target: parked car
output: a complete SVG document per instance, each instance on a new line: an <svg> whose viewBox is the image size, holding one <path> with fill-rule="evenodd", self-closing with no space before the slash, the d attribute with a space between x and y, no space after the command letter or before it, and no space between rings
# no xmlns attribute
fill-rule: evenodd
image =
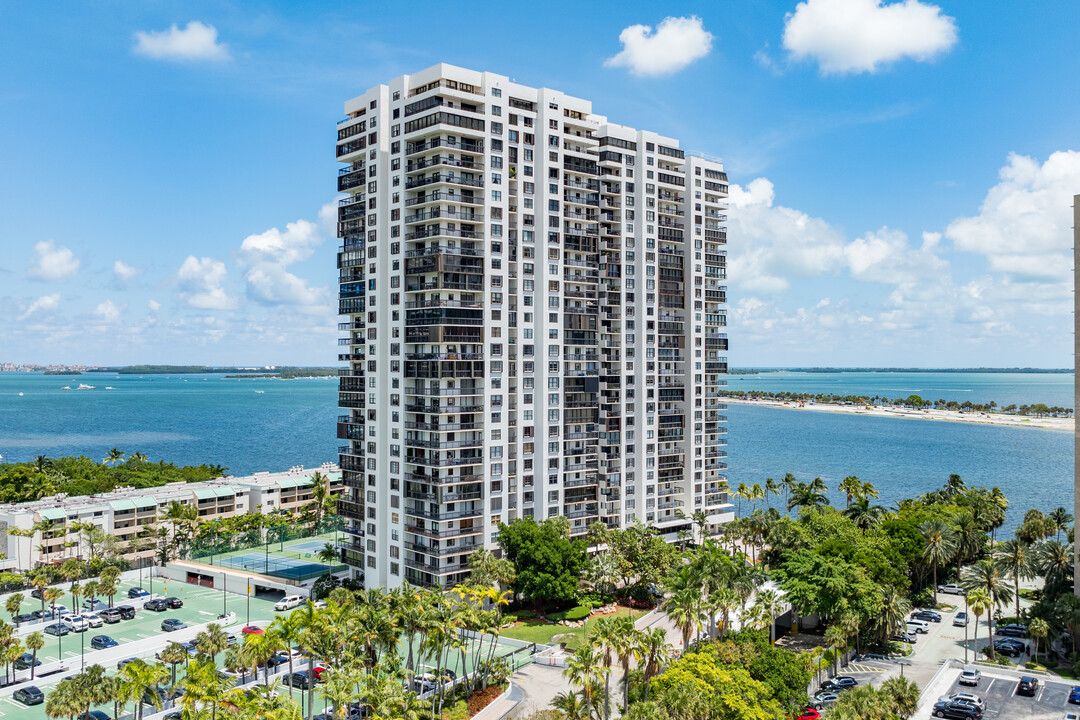
<svg viewBox="0 0 1080 720"><path fill-rule="evenodd" d="M848 676L838 676L822 683L821 690L847 690L857 686L858 682L855 678Z"/></svg>
<svg viewBox="0 0 1080 720"><path fill-rule="evenodd" d="M327 682L330 670L326 667L322 666L317 666L312 669L312 671L317 682L322 683Z"/></svg>
<svg viewBox="0 0 1080 720"><path fill-rule="evenodd" d="M921 610L912 613L911 617L914 619L937 623L941 623L942 617L939 613L927 610Z"/></svg>
<svg viewBox="0 0 1080 720"><path fill-rule="evenodd" d="M228 633L226 635L226 646L230 647L236 644L237 640L236 634Z"/></svg>
<svg viewBox="0 0 1080 720"><path fill-rule="evenodd" d="M896 634L890 637L891 640L913 644L917 642L917 635L913 633L905 631L905 632Z"/></svg>
<svg viewBox="0 0 1080 720"><path fill-rule="evenodd" d="M42 665L42 660L36 659L32 653L23 653L14 660L14 666L16 670L24 670L28 669L32 666L37 667Z"/></svg>
<svg viewBox="0 0 1080 720"><path fill-rule="evenodd" d="M985 703L982 698L973 694L962 692L958 692L939 697L939 701L945 702L960 701L973 705L985 711Z"/></svg>
<svg viewBox="0 0 1080 720"><path fill-rule="evenodd" d="M1080 716L1076 713L1070 712L1066 712L1063 716L1063 720L1080 720Z"/></svg>
<svg viewBox="0 0 1080 720"><path fill-rule="evenodd" d="M127 596L131 599L134 599L142 597L147 597L151 594L140 587L133 587L128 590Z"/></svg>
<svg viewBox="0 0 1080 720"><path fill-rule="evenodd" d="M99 616L104 623L112 624L119 623L122 618L122 612L117 608L110 608L100 612Z"/></svg>
<svg viewBox="0 0 1080 720"><path fill-rule="evenodd" d="M311 687L313 683L313 679L307 671L299 671L286 676L283 680L284 683L295 688L299 688L307 690ZM319 681L315 680L316 684Z"/></svg>
<svg viewBox="0 0 1080 720"><path fill-rule="evenodd" d="M130 605L122 605L117 608L120 612L123 619L127 620L134 619L136 615L136 610L134 606Z"/></svg>
<svg viewBox="0 0 1080 720"><path fill-rule="evenodd" d="M1023 654L1024 650L1022 645L1007 642L995 641L993 645L996 653L1010 657L1018 657Z"/></svg>
<svg viewBox="0 0 1080 720"><path fill-rule="evenodd" d="M280 652L273 655L266 663L266 667L275 668L289 663L289 654Z"/></svg>
<svg viewBox="0 0 1080 720"><path fill-rule="evenodd" d="M15 616L14 621L17 625L36 621L38 618L33 615L33 613L24 613Z"/></svg>
<svg viewBox="0 0 1080 720"><path fill-rule="evenodd" d="M956 594L962 595L966 594L966 590L956 583L948 583L950 584L938 585L937 589L937 593Z"/></svg>
<svg viewBox="0 0 1080 720"><path fill-rule="evenodd" d="M182 621L177 618L167 618L161 622L161 630L165 632L170 632L187 628L188 626Z"/></svg>
<svg viewBox="0 0 1080 720"><path fill-rule="evenodd" d="M182 686L177 686L170 692L168 687L160 686L154 687L152 686L145 689L143 695L143 703L153 705L156 699L158 702L158 707L169 701L175 702L179 698L185 694L185 692Z"/></svg>
<svg viewBox="0 0 1080 720"><path fill-rule="evenodd" d="M97 613L84 613L82 616L88 624L90 628L98 628L103 626L104 621Z"/></svg>
<svg viewBox="0 0 1080 720"><path fill-rule="evenodd" d="M107 607L106 603L98 599L86 598L82 604L83 609L91 611L103 609Z"/></svg>
<svg viewBox="0 0 1080 720"><path fill-rule="evenodd" d="M952 625L956 627L966 627L968 624L968 616L966 612L960 612L953 618Z"/></svg>
<svg viewBox="0 0 1080 720"><path fill-rule="evenodd" d="M819 720L823 717L819 710L812 707L807 707L798 714L792 717L796 720Z"/></svg>
<svg viewBox="0 0 1080 720"><path fill-rule="evenodd" d="M30 595L32 598L40 600L43 599L43 592L40 588L35 588L31 591Z"/></svg>
<svg viewBox="0 0 1080 720"><path fill-rule="evenodd" d="M68 614L61 617L60 622L74 632L84 632L89 629L90 626L87 620L83 617L79 615Z"/></svg>
<svg viewBox="0 0 1080 720"><path fill-rule="evenodd" d="M118 670L122 670L125 666L129 664L137 661L137 658L127 658L119 661L118 660L117 667Z"/></svg>
<svg viewBox="0 0 1080 720"><path fill-rule="evenodd" d="M242 628L242 634L248 635L255 634L263 634L264 630L258 626L248 625Z"/></svg>
<svg viewBox="0 0 1080 720"><path fill-rule="evenodd" d="M962 702L942 702L938 701L933 707L933 716L939 718L947 718L957 720L976 720L982 717L982 711L975 706Z"/></svg>
<svg viewBox="0 0 1080 720"><path fill-rule="evenodd" d="M159 612L165 612L168 608L165 600L160 598L147 600L143 605L143 609Z"/></svg>
<svg viewBox="0 0 1080 720"><path fill-rule="evenodd" d="M927 621L916 619L910 619L905 622L905 628L909 633L928 634L929 630L929 624Z"/></svg>
<svg viewBox="0 0 1080 720"><path fill-rule="evenodd" d="M105 635L100 635L92 637L90 645L94 649L104 649L119 646L118 642L110 637Z"/></svg>
<svg viewBox="0 0 1080 720"><path fill-rule="evenodd" d="M838 701L840 695L836 692L830 691L819 691L811 700L809 707L819 711L830 707Z"/></svg>
<svg viewBox="0 0 1080 720"><path fill-rule="evenodd" d="M981 672L978 667L970 666L965 666L962 671L958 681L960 685L969 686L978 686L981 679Z"/></svg>
<svg viewBox="0 0 1080 720"><path fill-rule="evenodd" d="M184 642L179 644L186 650L189 657L195 657L199 654L199 650L194 642Z"/></svg>
<svg viewBox="0 0 1080 720"><path fill-rule="evenodd" d="M37 705L44 702L45 696L43 692L35 686L27 686L16 690L12 696L15 701L27 706Z"/></svg>
<svg viewBox="0 0 1080 720"><path fill-rule="evenodd" d="M77 720L113 720L106 712L95 710L90 710L92 711L85 712L77 716Z"/></svg>
<svg viewBox="0 0 1080 720"><path fill-rule="evenodd" d="M303 595L289 595L278 601L274 606L275 611L283 611L298 607L304 603L305 599Z"/></svg>
<svg viewBox="0 0 1080 720"><path fill-rule="evenodd" d="M1038 689L1039 683L1038 679L1030 676L1022 676L1019 681L1016 691L1016 695L1035 696Z"/></svg>
<svg viewBox="0 0 1080 720"><path fill-rule="evenodd" d="M167 597L164 601L166 605L169 609L178 609L183 607L183 602L180 598L176 597Z"/></svg>
<svg viewBox="0 0 1080 720"><path fill-rule="evenodd" d="M1010 637L1027 637L1027 626L1020 624L1007 624L1009 625L999 626L995 629L995 635L1000 635Z"/></svg>
<svg viewBox="0 0 1080 720"><path fill-rule="evenodd" d="M1080 686L1074 686L1071 690L1067 701L1071 704L1080 704Z"/></svg>
<svg viewBox="0 0 1080 720"><path fill-rule="evenodd" d="M56 636L65 636L71 632L67 626L60 623L53 623L46 626L44 629L45 634L48 634Z"/></svg>

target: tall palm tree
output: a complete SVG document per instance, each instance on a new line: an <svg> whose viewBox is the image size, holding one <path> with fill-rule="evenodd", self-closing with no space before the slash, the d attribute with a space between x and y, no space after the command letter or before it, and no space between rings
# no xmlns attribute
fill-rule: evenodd
<svg viewBox="0 0 1080 720"><path fill-rule="evenodd" d="M701 594L699 589L689 587L673 593L664 601L663 608L682 634L682 651L685 652L688 648L692 634L701 628L702 624L701 601Z"/></svg>
<svg viewBox="0 0 1080 720"><path fill-rule="evenodd" d="M266 629L266 633L271 635L278 645L287 652L289 675L293 674L294 668L292 648L299 643L304 629L304 621L301 613L291 613L287 615L277 615ZM289 689L290 696L293 696L293 687L290 682Z"/></svg>
<svg viewBox="0 0 1080 720"><path fill-rule="evenodd" d="M909 599L899 592L896 587L890 584L882 587L882 604L881 611L877 618L876 625L880 632L883 640L887 639L902 628L905 620L912 609L912 605Z"/></svg>
<svg viewBox="0 0 1080 720"><path fill-rule="evenodd" d="M60 681L47 695L44 710L47 718L61 718L65 717L72 718L82 710L82 704L74 684L69 680Z"/></svg>
<svg viewBox="0 0 1080 720"><path fill-rule="evenodd" d="M809 483L798 483L792 491L788 501L788 511L798 507L820 507L830 504L826 494L827 486L819 476Z"/></svg>
<svg viewBox="0 0 1080 720"><path fill-rule="evenodd" d="M1015 614L1018 619L1020 614L1019 602L1020 598L1019 591L1019 584L1021 577L1026 578L1033 577L1033 563L1028 546L1016 539L1010 539L1000 544L993 556L995 560L1006 574L1012 576L1014 581L1015 604Z"/></svg>
<svg viewBox="0 0 1080 720"><path fill-rule="evenodd" d="M211 623L206 626L205 630L199 633L195 638L194 643L198 652L209 657L210 659L215 660L218 654L225 651L228 647L228 635L218 623Z"/></svg>
<svg viewBox="0 0 1080 720"><path fill-rule="evenodd" d="M739 501L738 504L738 513L741 517L741 502L744 497L749 500L750 494L750 490L746 483L744 481L738 485L735 494Z"/></svg>
<svg viewBox="0 0 1080 720"><path fill-rule="evenodd" d="M860 497L854 502L848 505L843 512L845 516L851 519L857 527L867 530L875 526L880 523L885 514L886 510L883 506L877 505L870 505L870 500L864 497Z"/></svg>
<svg viewBox="0 0 1080 720"><path fill-rule="evenodd" d="M253 668L257 674L258 669L264 669L264 685L268 688L270 684L269 677L269 661L279 649L278 639L273 635L265 633L245 635L238 658L249 667Z"/></svg>
<svg viewBox="0 0 1080 720"><path fill-rule="evenodd" d="M1033 639L1033 644L1035 653L1033 661L1038 662L1038 652L1040 643L1049 635L1050 627L1047 621L1043 618L1039 617L1035 617L1028 623L1028 632Z"/></svg>
<svg viewBox="0 0 1080 720"><path fill-rule="evenodd" d="M950 497L960 494L966 491L967 487L965 483L958 474L951 474L944 486L945 494Z"/></svg>
<svg viewBox="0 0 1080 720"><path fill-rule="evenodd" d="M169 665L170 671L170 685L176 685L176 671L178 664L188 659L188 654L186 649L177 642L170 642L160 651L160 657L161 661Z"/></svg>
<svg viewBox="0 0 1080 720"><path fill-rule="evenodd" d="M636 630L633 618L629 616L616 616L612 622L612 633L611 637L614 652L619 661L623 676L623 709L629 709L630 664L632 660L640 657L640 633Z"/></svg>
<svg viewBox="0 0 1080 720"><path fill-rule="evenodd" d="M5 603L5 608L12 618L13 623L18 627L18 621L17 616L19 615L22 604L25 598L22 593L11 593Z"/></svg>
<svg viewBox="0 0 1080 720"><path fill-rule="evenodd" d="M156 688L164 681L169 672L159 664L149 664L141 660L136 660L122 667L121 675L130 691L130 696L134 698L136 710L136 720L142 720L144 707L143 698L147 689Z"/></svg>
<svg viewBox="0 0 1080 720"><path fill-rule="evenodd" d="M792 473L786 473L779 483L785 492L784 502L785 506L790 510L789 498L791 494L800 483Z"/></svg>
<svg viewBox="0 0 1080 720"><path fill-rule="evenodd" d="M781 483L772 478L766 478L765 485L764 484L766 507L770 508L769 497L771 494L779 497L782 487Z"/></svg>
<svg viewBox="0 0 1080 720"><path fill-rule="evenodd" d="M125 453L117 448L114 447L107 452L107 457L102 460L102 464L110 464L115 465L122 461L125 457Z"/></svg>
<svg viewBox="0 0 1080 720"><path fill-rule="evenodd" d="M591 635L587 632L585 642L594 644L599 655L603 667L604 687L603 720L610 720L610 678L612 666L612 659L619 641L617 637L619 630L610 617L601 617L595 621Z"/></svg>
<svg viewBox="0 0 1080 720"><path fill-rule="evenodd" d="M963 569L960 579L960 584L967 590L983 589L993 606L1000 607L1008 605L1012 598L1012 591L1000 567L993 560L983 559ZM991 611L988 615L988 628L990 636L993 637L993 616Z"/></svg>
<svg viewBox="0 0 1080 720"><path fill-rule="evenodd" d="M992 608L992 603L989 595L985 589L981 588L977 588L968 592L966 598L966 603L971 613L975 615L976 619L973 642L977 653L978 650L977 637L979 621L983 613L987 612ZM994 652L991 648L991 658ZM992 631L990 637L992 641Z"/></svg>
<svg viewBox="0 0 1080 720"><path fill-rule="evenodd" d="M1043 576L1048 584L1065 582L1072 571L1073 555L1071 547L1053 540L1047 540L1038 544L1035 549L1034 566L1037 572Z"/></svg>
<svg viewBox="0 0 1080 720"><path fill-rule="evenodd" d="M779 594L774 590L770 589L766 589L759 592L756 597L754 606L762 616L766 619L769 630L770 644L775 643L775 617L780 614L785 604Z"/></svg>
<svg viewBox="0 0 1080 720"><path fill-rule="evenodd" d="M594 644L587 639L567 660L567 665L562 674L574 685L581 687L583 698L587 706L596 707L596 690L602 680L601 655Z"/></svg>
<svg viewBox="0 0 1080 720"><path fill-rule="evenodd" d="M927 543L922 554L924 559L931 564L933 572L933 595L935 606L937 605L937 570L940 565L949 563L955 555L956 551L955 537L950 527L943 521L939 519L924 521L918 528Z"/></svg>
<svg viewBox="0 0 1080 720"><path fill-rule="evenodd" d="M591 711L588 703L585 699L582 693L575 691L558 693L551 702L551 706L562 713L566 720L590 720L591 716Z"/></svg>
<svg viewBox="0 0 1080 720"><path fill-rule="evenodd" d="M1068 528L1068 524L1073 521L1073 516L1063 507L1058 507L1047 516L1055 528L1055 540L1060 542L1060 533Z"/></svg>
<svg viewBox="0 0 1080 720"><path fill-rule="evenodd" d="M45 640L43 633L39 632L32 632L26 636L24 642L26 647L32 654L30 681L33 681L36 670L36 660L38 651L44 648Z"/></svg>
<svg viewBox="0 0 1080 720"><path fill-rule="evenodd" d="M754 483L749 490L749 499L752 503L752 513L756 508L756 503L757 501L765 498L766 494L761 485Z"/></svg>
<svg viewBox="0 0 1080 720"><path fill-rule="evenodd" d="M959 565L977 557L982 552L985 545L985 533L970 509L963 509L954 516L952 526L953 533L956 541L957 551L956 560Z"/></svg>
<svg viewBox="0 0 1080 720"><path fill-rule="evenodd" d="M667 632L662 628L652 628L642 632L639 636L638 656L644 660L643 677L645 685L644 700L648 702L651 681L660 671L666 663L670 655L670 647L667 643Z"/></svg>
<svg viewBox="0 0 1080 720"><path fill-rule="evenodd" d="M863 495L863 483L855 476L847 476L838 485L837 490L845 495L846 507L850 507L853 499L862 499Z"/></svg>
<svg viewBox="0 0 1080 720"><path fill-rule="evenodd" d="M920 691L917 684L912 680L902 677L893 677L882 683L880 687L880 693L886 697L888 709L905 720L916 713L920 697Z"/></svg>

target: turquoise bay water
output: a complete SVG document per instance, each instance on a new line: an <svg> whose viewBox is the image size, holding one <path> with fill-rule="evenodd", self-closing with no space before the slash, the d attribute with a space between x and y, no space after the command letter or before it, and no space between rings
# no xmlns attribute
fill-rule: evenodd
<svg viewBox="0 0 1080 720"><path fill-rule="evenodd" d="M37 455L83 454L101 460L111 447L181 463L220 463L238 475L336 460L336 380L226 380L220 375L164 376L122 376L95 373L72 377L0 372L0 452L6 461L32 460ZM999 486L1011 500L1006 530L1013 528L1028 508L1072 507L1073 435L1067 432L785 410L732 404L729 408L729 481L734 487L792 473L804 481L820 475L833 489L844 476L856 475L877 485L883 505L939 487L951 473L958 473L971 485ZM759 376L731 376L728 389L795 390L813 392L954 399L1004 404L1037 402L1072 407L1072 375L913 373L769 373ZM96 386L93 390L61 390L82 383ZM833 491L832 502L843 503L842 496Z"/></svg>

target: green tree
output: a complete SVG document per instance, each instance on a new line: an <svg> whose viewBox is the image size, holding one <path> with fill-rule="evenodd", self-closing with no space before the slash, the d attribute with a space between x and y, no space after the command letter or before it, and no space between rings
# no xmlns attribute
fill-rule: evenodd
<svg viewBox="0 0 1080 720"><path fill-rule="evenodd" d="M26 636L25 641L26 648L32 652L31 672L30 679L32 682L36 673L37 653L44 647L45 643L44 635L40 632L32 632Z"/></svg>
<svg viewBox="0 0 1080 720"><path fill-rule="evenodd" d="M933 595L935 606L937 605L937 571L938 567L951 561L956 552L956 546L955 537L950 527L943 521L939 519L935 519L924 522L918 527L925 540L926 544L922 557L931 565L933 574Z"/></svg>
<svg viewBox="0 0 1080 720"><path fill-rule="evenodd" d="M1028 624L1028 632L1034 641L1034 661L1038 663L1038 653L1040 645L1045 641L1050 631L1050 627L1047 621L1043 618L1039 617L1034 617Z"/></svg>
<svg viewBox="0 0 1080 720"><path fill-rule="evenodd" d="M993 557L1006 575L1011 575L1014 581L1015 607L1016 618L1020 616L1020 608L1019 603L1020 599L1019 588L1020 579L1033 577L1033 565L1028 546L1016 539L1010 539L1000 544Z"/></svg>
<svg viewBox="0 0 1080 720"><path fill-rule="evenodd" d="M511 588L526 599L545 606L566 604L576 600L578 582L586 562L585 541L570 539L565 518L558 517L539 523L530 518L521 519L509 525L503 524L499 526L498 541L506 557L514 566L516 573Z"/></svg>
<svg viewBox="0 0 1080 720"><path fill-rule="evenodd" d="M7 612L11 615L13 623L18 627L18 622L17 617L20 612L22 604L25 598L21 593L13 593L7 597L5 605Z"/></svg>

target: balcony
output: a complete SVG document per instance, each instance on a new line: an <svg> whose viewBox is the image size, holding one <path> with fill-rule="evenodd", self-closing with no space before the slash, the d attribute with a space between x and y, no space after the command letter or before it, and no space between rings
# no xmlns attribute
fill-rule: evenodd
<svg viewBox="0 0 1080 720"><path fill-rule="evenodd" d="M446 218L453 221L467 223L482 222L484 218L483 214L475 212L470 209L459 212L457 208L453 207L442 208L437 207L425 212L419 212L405 217L405 224L414 224L420 222L425 222L440 218Z"/></svg>
<svg viewBox="0 0 1080 720"><path fill-rule="evenodd" d="M406 522L405 527L405 532L426 537L440 539L455 537L460 537L483 534L483 524L476 524L466 527L449 528L436 530L412 523Z"/></svg>
<svg viewBox="0 0 1080 720"><path fill-rule="evenodd" d="M483 396L484 390L483 386L463 387L414 386L406 386L404 392L407 396L430 397L469 396Z"/></svg>
<svg viewBox="0 0 1080 720"><path fill-rule="evenodd" d="M480 188L484 187L484 182L481 176L477 178L465 176L459 176L452 173L435 173L431 175L407 179L405 185L406 190L434 184L449 184Z"/></svg>
<svg viewBox="0 0 1080 720"><path fill-rule="evenodd" d="M427 168L438 166L447 166L478 170L483 170L482 158L480 162L471 158L462 157L460 158L438 155L423 158L408 163L406 169L407 173L421 171Z"/></svg>
<svg viewBox="0 0 1080 720"><path fill-rule="evenodd" d="M444 557L449 555L470 554L482 545L481 543L473 542L450 545L435 545L405 542L405 549L418 553L439 557Z"/></svg>
<svg viewBox="0 0 1080 720"><path fill-rule="evenodd" d="M457 152L466 152L476 154L482 154L484 151L484 145L483 141L464 140L453 140L446 138L433 138L425 142L407 143L406 150L406 155L409 156L419 153L439 148L445 148Z"/></svg>
<svg viewBox="0 0 1080 720"><path fill-rule="evenodd" d="M432 439L407 438L403 441L406 447L412 447L430 449L444 450L466 448L476 448L483 447L484 441L482 437L478 438L458 440Z"/></svg>
<svg viewBox="0 0 1080 720"><path fill-rule="evenodd" d="M467 204L470 205L484 205L484 197L471 194L456 193L451 191L435 191L428 194L423 194L417 197L406 200L404 204L407 207L441 202Z"/></svg>
<svg viewBox="0 0 1080 720"><path fill-rule="evenodd" d="M473 517L482 517L484 513L483 508L475 508L461 509L452 511L424 509L420 508L408 506L404 508L404 515L411 517L416 517L434 521L442 522Z"/></svg>

